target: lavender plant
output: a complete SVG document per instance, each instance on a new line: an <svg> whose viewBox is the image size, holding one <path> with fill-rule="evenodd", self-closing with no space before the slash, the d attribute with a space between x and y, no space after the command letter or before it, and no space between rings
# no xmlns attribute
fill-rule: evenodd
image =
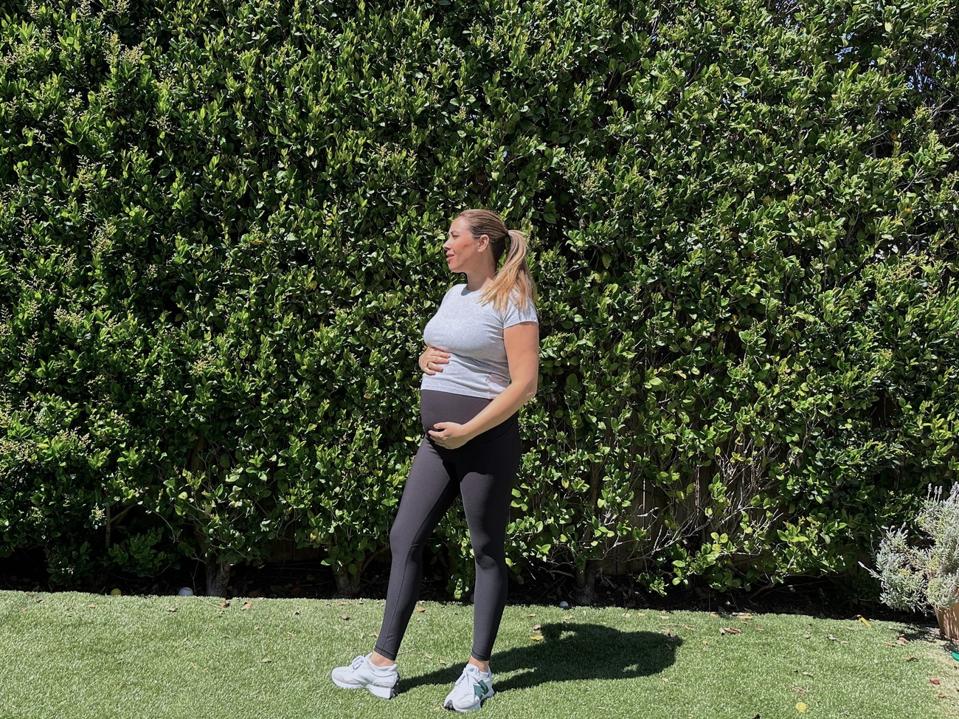
<svg viewBox="0 0 959 719"><path fill-rule="evenodd" d="M880 601L895 609L922 611L928 604L942 611L959 601L959 483L955 483L946 498L942 499L942 487L930 488L916 519L916 524L927 536L923 547L911 546L908 540L906 526L886 530L876 556L876 571L859 563L881 582Z"/></svg>

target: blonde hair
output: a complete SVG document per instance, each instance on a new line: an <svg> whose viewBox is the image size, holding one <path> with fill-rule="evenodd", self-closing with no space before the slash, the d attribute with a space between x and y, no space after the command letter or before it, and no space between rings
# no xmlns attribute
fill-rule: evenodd
<svg viewBox="0 0 959 719"><path fill-rule="evenodd" d="M495 212L485 209L467 209L458 214L456 219L463 218L473 235L478 238L482 234L488 234L493 255L495 275L488 283L479 300L484 303L491 301L498 311L505 311L511 294L515 290L518 295L516 304L521 309L525 309L529 301L536 302L538 298L538 290L526 264L528 242L525 234L519 230L508 229L500 216ZM506 248L509 239L509 250L502 267L496 268Z"/></svg>

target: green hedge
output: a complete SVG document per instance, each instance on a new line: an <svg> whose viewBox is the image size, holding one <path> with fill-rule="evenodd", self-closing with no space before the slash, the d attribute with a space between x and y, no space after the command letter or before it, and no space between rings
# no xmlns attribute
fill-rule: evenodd
<svg viewBox="0 0 959 719"><path fill-rule="evenodd" d="M491 207L531 237L530 267L540 290L541 372L538 395L521 410L526 451L508 532L509 561L520 581L529 560L572 569L586 598L598 572L630 572L657 592L695 577L718 589L856 568L884 524L908 519L928 483L948 483L959 475L959 347L957 125L959 3L925 0L899 6L852 3L427 3L125 2L8 2L0 35L0 555L42 545L54 583L75 587L109 572L148 576L189 557L207 562L210 591L222 591L232 564L263 562L281 537L322 550L345 592L354 590L365 566L388 549L388 530L420 436L417 358L423 326L452 282L440 250L450 220L465 207ZM450 591L458 597L473 581L468 531L460 512L449 513L433 537L451 556Z"/></svg>

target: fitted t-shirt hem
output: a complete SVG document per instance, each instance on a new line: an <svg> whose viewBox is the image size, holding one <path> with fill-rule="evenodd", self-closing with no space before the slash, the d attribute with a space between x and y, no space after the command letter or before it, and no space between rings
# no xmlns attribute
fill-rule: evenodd
<svg viewBox="0 0 959 719"><path fill-rule="evenodd" d="M476 390L471 390L452 386L442 387L421 385L419 390L428 390L446 392L446 393L486 399L492 399L497 395L483 394L478 394Z"/></svg>
<svg viewBox="0 0 959 719"><path fill-rule="evenodd" d="M464 391L455 391L452 389L445 389L441 390L433 387L420 387L420 391L426 391L441 392L446 394L450 394L462 396L466 396L475 398L488 399L486 400L492 399L490 396L474 394Z"/></svg>

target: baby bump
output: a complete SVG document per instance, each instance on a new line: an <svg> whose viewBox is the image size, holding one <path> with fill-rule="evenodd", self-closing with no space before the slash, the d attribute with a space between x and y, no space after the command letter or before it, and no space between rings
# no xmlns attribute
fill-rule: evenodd
<svg viewBox="0 0 959 719"><path fill-rule="evenodd" d="M424 433L434 428L435 423L449 421L464 424L473 418L493 400L484 398L461 395L435 390L421 389L420 415ZM519 433L518 411L500 424L488 429L470 440L470 445L478 444L511 431Z"/></svg>
<svg viewBox="0 0 959 719"><path fill-rule="evenodd" d="M485 398L462 395L437 390L421 389L420 416L424 432L429 429L437 422L450 421L462 424L467 422L479 413L491 400Z"/></svg>

